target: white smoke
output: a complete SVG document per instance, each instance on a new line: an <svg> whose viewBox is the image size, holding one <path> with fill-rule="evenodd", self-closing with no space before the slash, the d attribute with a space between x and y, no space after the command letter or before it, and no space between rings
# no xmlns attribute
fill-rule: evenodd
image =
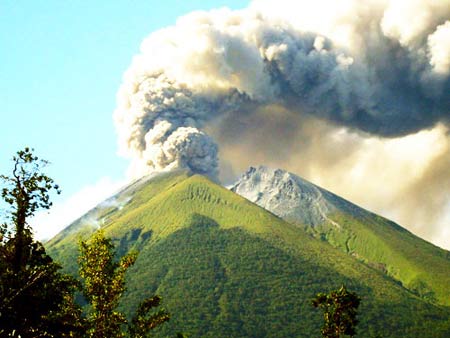
<svg viewBox="0 0 450 338"><path fill-rule="evenodd" d="M119 101L118 108L115 113L115 120L119 137L120 153L133 158L135 171L142 174L158 171L164 171L179 168L188 168L195 172L206 174L215 177L217 173L217 147L212 139L205 132L198 130L214 115L218 115L239 106L239 102L246 98L234 90L222 90L218 89L213 91L206 89L202 92L197 93L185 84L181 84L159 71L145 71L141 74L143 58L137 58L126 76L126 80L119 93Z"/></svg>
<svg viewBox="0 0 450 338"><path fill-rule="evenodd" d="M103 177L93 184L84 187L73 195L65 199L55 203L49 211L45 210L37 212L30 222L33 228L35 235L38 240L46 240L51 238L70 224L96 206L100 203L114 194L122 187L127 184L127 180L114 180L108 177ZM113 203L111 198L101 204L106 207L106 203ZM95 224L94 220L92 220L91 224Z"/></svg>
<svg viewBox="0 0 450 338"><path fill-rule="evenodd" d="M173 127L166 119L155 123L154 128L147 133L145 137L146 147L143 156L149 166L153 167L156 171L171 170L177 168L189 168L197 172L204 174L211 174L215 175L217 170L217 147L210 137L196 128L192 127L181 127L177 128L173 131Z"/></svg>
<svg viewBox="0 0 450 338"><path fill-rule="evenodd" d="M436 73L448 76L450 69L450 21L446 21L446 23L437 27L436 31L428 37L428 43L430 59L433 69Z"/></svg>
<svg viewBox="0 0 450 338"><path fill-rule="evenodd" d="M183 167L214 177L218 175L218 148L214 140L220 140L219 145L234 143L245 128L256 131L252 137L262 141L252 147L247 157L258 157L270 143L269 139L277 138L277 144L290 143L289 134L281 129L271 132L257 130L259 126L267 125L280 109L288 111L294 122L288 129L301 125L305 119L316 118L339 128L358 133L360 138L368 137L383 140L402 137L441 125L444 130L450 125L450 0L295 0L256 0L246 10L234 11L226 9L191 13L179 19L175 25L153 33L142 42L140 54L136 56L124 76L114 117L119 139L120 154L132 158L132 170L137 175ZM281 107L271 114L266 112L273 106ZM244 125L242 121L252 121L253 125Z"/></svg>

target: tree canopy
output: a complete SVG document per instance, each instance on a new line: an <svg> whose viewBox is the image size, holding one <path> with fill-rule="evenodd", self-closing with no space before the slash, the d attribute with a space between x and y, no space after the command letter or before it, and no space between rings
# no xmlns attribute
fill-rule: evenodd
<svg viewBox="0 0 450 338"><path fill-rule="evenodd" d="M111 239L105 237L103 231L99 230L87 241L80 241L79 272L84 281L83 293L90 306L87 322L87 329L88 337L99 338L107 337L112 338L129 336L135 338L146 337L149 331L169 320L170 316L165 310L153 311L160 305L161 299L158 295L143 299L131 321L128 321L125 315L117 310L121 296L125 291L125 274L128 268L133 265L137 257L137 253L130 253L115 261L115 251ZM123 330L123 326L127 326L127 331Z"/></svg>
<svg viewBox="0 0 450 338"><path fill-rule="evenodd" d="M28 221L38 210L51 208L50 195L52 190L59 192L59 188L51 178L40 171L48 163L34 155L32 149L26 148L18 152L13 158L13 167L11 175L0 175L2 184L1 195L4 204L4 218L0 230L0 336L19 337L54 337L77 336L82 327L81 310L75 303L73 295L78 283L71 277L60 272L61 267L48 256L42 244L33 239L33 234Z"/></svg>
<svg viewBox="0 0 450 338"><path fill-rule="evenodd" d="M345 335L354 336L356 333L356 326L358 322L356 318L357 310L361 300L357 294L347 290L345 286L343 286L338 290L333 290L328 294L320 293L313 299L312 303L314 307L323 309L324 315L324 325L321 331L323 337L332 338L339 338Z"/></svg>
<svg viewBox="0 0 450 338"><path fill-rule="evenodd" d="M51 208L50 196L52 191L59 193L59 187L52 179L41 171L48 163L34 155L32 149L26 148L18 152L13 158L12 175L0 175L4 218L0 227L0 337L88 337L109 338L129 336L135 338L146 337L148 332L169 319L169 314L164 310L155 311L162 301L158 295L144 299L131 321L127 320L124 314L116 310L121 296L125 290L125 272L136 260L136 253L127 254L116 262L114 247L110 239L104 237L103 232L99 231L88 241L80 243L80 275L84 281L83 286L72 277L60 272L61 267L46 253L44 246L33 238L33 233L28 221L38 210ZM81 308L75 301L74 296L77 290L82 290L91 308L86 319Z"/></svg>

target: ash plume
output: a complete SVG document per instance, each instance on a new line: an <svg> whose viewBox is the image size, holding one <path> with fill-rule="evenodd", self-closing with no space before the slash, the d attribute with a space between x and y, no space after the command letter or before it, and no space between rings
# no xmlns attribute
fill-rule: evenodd
<svg viewBox="0 0 450 338"><path fill-rule="evenodd" d="M178 19L175 25L153 33L142 42L140 54L134 57L121 86L114 118L119 140L119 153L132 159L131 170L137 176L153 172L184 168L217 178L221 167L221 179L227 178L242 165L235 159L256 158L262 163L285 167L286 159L298 158L303 153L304 168L313 168L319 163L334 161L332 165L342 164L341 172L351 169L351 161L361 149L365 149L366 139L389 143L390 139L399 139L428 130L446 130L450 125L450 0L317 0L313 2L305 0L255 0L247 9L236 11L226 9L194 12ZM341 129L351 136L346 137L347 151L332 152L334 136ZM326 125L323 139L307 130L310 123ZM307 178L322 176L311 171L301 173ZM420 175L414 179L414 185L420 186ZM322 151L331 155L327 160L323 160ZM407 183L398 188L407 192Z"/></svg>
<svg viewBox="0 0 450 338"><path fill-rule="evenodd" d="M200 130L207 124L218 117L241 110L248 111L249 104L256 110L263 105L278 104L291 110L316 116L346 127L380 136L393 137L410 134L434 126L438 121L448 125L450 118L450 42L450 2L441 0L411 2L375 1L350 1L346 12L338 14L333 26L327 30L319 27L302 26L301 16L315 10L305 6L306 2L281 2L284 12L274 11L271 1L256 1L249 9L234 12L225 9L208 12L195 12L179 19L176 25L153 33L142 43L141 52L134 60L126 74L120 91L115 118L122 153L138 159L151 170L164 170L184 166L203 173L216 174L217 145ZM409 22L418 11L426 11L426 17L412 28ZM343 44L333 32L346 28L347 40ZM285 13L298 13L301 18L294 23ZM331 1L318 1L329 6Z"/></svg>

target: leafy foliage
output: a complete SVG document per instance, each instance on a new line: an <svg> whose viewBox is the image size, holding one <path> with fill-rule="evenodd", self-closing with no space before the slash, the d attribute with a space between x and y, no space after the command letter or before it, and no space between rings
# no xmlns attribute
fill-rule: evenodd
<svg viewBox="0 0 450 338"><path fill-rule="evenodd" d="M60 193L58 185L49 177L41 172L42 167L46 166L48 162L40 159L32 153L33 149L27 148L17 152L17 155L13 156L14 167L12 172L12 176L0 175L0 178L4 181L5 187L2 188L2 198L11 206L13 210L11 214L13 222L17 225L24 225L26 222L25 218L33 215L36 210L41 209L49 209L51 205L49 192L53 189Z"/></svg>
<svg viewBox="0 0 450 338"><path fill-rule="evenodd" d="M39 209L49 209L52 204L50 201L50 191L53 189L59 193L59 187L55 184L51 178L40 172L41 168L47 164L47 161L41 160L33 154L31 149L25 148L24 150L18 151L16 156L13 156L13 168L11 176L4 175L0 175L3 185L1 192L2 198L9 207L5 211L12 224L8 226L8 223L2 223L1 239L3 244L9 238L10 244L14 247L13 268L17 273L25 264L27 258L26 251L28 247L25 242L27 237L31 237L31 232L26 219L31 216ZM14 228L14 237L10 237L12 228Z"/></svg>
<svg viewBox="0 0 450 338"><path fill-rule="evenodd" d="M128 331L131 337L137 338L141 338L146 337L147 333L155 328L160 325L169 320L169 314L164 310L160 310L156 313L152 313L152 310L160 305L161 301L161 297L157 296L157 295L144 300L139 306L128 328Z"/></svg>
<svg viewBox="0 0 450 338"><path fill-rule="evenodd" d="M80 275L84 280L83 294L90 305L90 311L87 321L88 330L87 335L94 338L100 338L107 337L111 338L120 337L125 337L126 333L122 330L122 326L128 323L124 314L116 310L120 299L125 290L125 274L128 268L134 264L137 256L134 252L123 256L117 263L114 259L115 251L111 240L105 237L103 231L97 231L89 241L81 241L80 246L81 253L79 259ZM153 314L152 309L160 305L161 297L155 296L142 301L135 316L129 325L128 330L132 337L138 338L145 337L148 332L169 319L168 313L163 310Z"/></svg>
<svg viewBox="0 0 450 338"><path fill-rule="evenodd" d="M361 299L354 293L348 291L344 285L338 290L333 290L328 294L320 293L313 299L312 303L314 307L323 309L324 315L324 325L321 331L323 337L332 338L339 338L344 335L348 335L352 337L356 334L356 326L358 322L356 318L357 312Z"/></svg>
<svg viewBox="0 0 450 338"><path fill-rule="evenodd" d="M74 303L73 294L78 285L73 278L59 272L61 267L48 256L42 244L34 240L27 219L40 209L47 209L51 206L50 193L53 189L59 192L58 187L51 178L39 171L47 163L38 159L28 147L13 156L13 165L12 176L0 175L3 185L2 190L2 198L8 207L5 210L7 217L1 228L0 243L0 336L45 337L54 337L77 336L82 330L81 309Z"/></svg>

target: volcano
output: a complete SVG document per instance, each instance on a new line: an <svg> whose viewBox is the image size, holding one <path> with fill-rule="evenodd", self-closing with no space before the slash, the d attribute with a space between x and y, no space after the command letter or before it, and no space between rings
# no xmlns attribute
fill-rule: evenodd
<svg viewBox="0 0 450 338"><path fill-rule="evenodd" d="M322 322L322 314L311 306L311 299L319 292L326 292L344 285L362 298L359 314L358 334L362 337L448 337L450 330L450 309L446 302L450 297L447 280L450 269L449 253L421 240L392 222L375 215L288 173L252 168L229 190L200 175L183 170L174 171L140 179L96 207L69 226L46 244L49 253L70 273L76 274L77 243L80 238L87 238L100 227L113 240L119 256L136 249L139 253L136 263L128 272L126 293L120 306L128 314L132 313L144 296L155 293L163 297L163 304L172 315L171 321L153 333L157 337L164 337L180 331L192 337L310 337L319 335ZM423 294L407 285L404 275L423 284ZM397 255L395 262L386 258L392 254ZM263 178L264 170L269 174ZM348 247L341 245L343 240Z"/></svg>

